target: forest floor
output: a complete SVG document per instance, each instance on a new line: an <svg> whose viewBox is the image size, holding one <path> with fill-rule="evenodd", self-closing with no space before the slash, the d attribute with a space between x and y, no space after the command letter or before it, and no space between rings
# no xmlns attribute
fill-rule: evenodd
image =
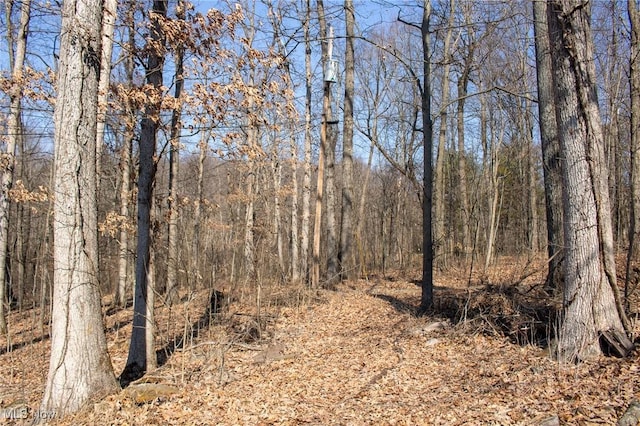
<svg viewBox="0 0 640 426"><path fill-rule="evenodd" d="M615 424L633 399L640 399L640 378L637 352L625 359L606 357L578 365L561 365L552 360L544 346L545 333L554 328L553 320L543 319L553 306L540 295L542 267L511 259L482 279L454 270L436 278L436 314L416 318L415 307L419 304L420 288L415 284L417 277L372 277L339 285L337 289L313 292L288 286L260 288L259 299L255 288L233 289L230 304L204 328L202 318L208 298L206 289L193 294L171 309L159 305L157 316L160 367L119 393L89 405L78 414L53 421L57 425L156 425L175 424L204 425L332 425L419 425L544 425L561 424L580 425ZM49 339L38 324L39 309L10 314L11 342L0 340L0 414L22 413L20 406L29 410L25 420L0 418L5 424L26 424L32 421L41 398L48 365ZM112 310L105 299L105 316L109 348L115 371L121 372L126 360L131 310Z"/></svg>

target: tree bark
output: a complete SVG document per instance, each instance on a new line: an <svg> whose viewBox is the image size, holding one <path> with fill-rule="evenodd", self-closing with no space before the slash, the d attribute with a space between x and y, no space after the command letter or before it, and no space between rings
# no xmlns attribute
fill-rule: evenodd
<svg viewBox="0 0 640 426"><path fill-rule="evenodd" d="M423 59L423 78L421 99L423 131L423 203L422 207L423 225L423 255L421 301L419 311L423 313L433 308L433 251L432 218L433 167L432 162L433 142L431 114L430 55L430 26L431 0L424 0L421 28Z"/></svg>
<svg viewBox="0 0 640 426"><path fill-rule="evenodd" d="M353 107L354 95L354 76L355 72L354 59L354 38L355 14L353 0L344 0L346 27L345 74L345 81L343 123L343 130L342 193L342 205L339 260L341 280L347 280L353 278L355 271L353 248L354 235L353 230L353 157L354 113Z"/></svg>
<svg viewBox="0 0 640 426"><path fill-rule="evenodd" d="M55 135L54 222L54 281L51 335L51 352L49 370L41 408L59 416L78 410L90 399L115 392L117 385L108 353L102 319L99 280L97 273L98 248L96 194L97 188L96 163L96 133L98 82L100 69L100 52L102 9L100 0L66 0L63 5L58 78L57 83L58 94L54 113Z"/></svg>
<svg viewBox="0 0 640 426"><path fill-rule="evenodd" d="M601 354L601 333L614 331L624 336L624 329L616 299L615 266L612 262L612 244L611 223L604 157L603 138L597 103L592 41L589 24L590 20L590 8L588 4L575 5L572 1L553 0L550 5L548 13L556 107L556 119L558 123L561 151L565 159L563 170L563 196L565 256L565 281L563 303L563 320L558 341L558 357L564 361L588 360Z"/></svg>
<svg viewBox="0 0 640 426"><path fill-rule="evenodd" d="M533 5L534 27L535 38L538 103L541 142L543 155L543 176L545 192L545 208L547 224L547 242L548 270L545 287L552 292L560 291L563 287L563 262L564 256L562 222L562 182L560 144L556 119L550 46L547 17L547 0L534 0Z"/></svg>
<svg viewBox="0 0 640 426"><path fill-rule="evenodd" d="M121 177L120 198L120 216L128 221L130 210L132 160L133 142L135 135L136 115L135 108L128 102L125 107L126 114L125 121L125 130L123 138L123 145L121 149L120 166ZM127 292L129 277L129 263L130 259L129 250L129 229L125 226L121 226L119 238L118 281L116 292L116 304L121 307L125 307L127 302L128 296ZM126 21L128 25L128 40L130 45L133 46L135 42L135 30L134 9L131 5L127 8L126 15ZM132 53L128 53L125 62L126 83L129 87L133 87L134 71L134 59Z"/></svg>
<svg viewBox="0 0 640 426"><path fill-rule="evenodd" d="M305 17L303 25L305 49L305 105L304 148L302 202L301 235L300 252L301 266L301 270L308 282L311 275L309 269L309 249L311 185L311 104L312 100L311 73L311 49L309 25L311 12L310 0L306 0L305 13Z"/></svg>
<svg viewBox="0 0 640 426"><path fill-rule="evenodd" d="M136 277L134 297L133 327L127 362L121 378L125 382L140 377L152 366L148 364L149 359L155 356L155 353L148 353L148 331L153 329L152 319L149 312L153 298L149 287L151 239L151 215L153 204L153 191L157 166L155 157L156 153L157 131L159 126L161 89L163 76L164 51L163 53L164 40L162 21L167 12L167 0L154 0L150 14L151 26L151 45L149 49L147 67L147 82L152 88L154 95L145 106L144 116L141 122L141 131L139 143L138 206Z"/></svg>

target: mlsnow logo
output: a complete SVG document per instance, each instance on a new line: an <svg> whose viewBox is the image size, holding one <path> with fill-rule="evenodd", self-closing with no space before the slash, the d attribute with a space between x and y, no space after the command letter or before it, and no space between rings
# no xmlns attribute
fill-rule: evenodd
<svg viewBox="0 0 640 426"><path fill-rule="evenodd" d="M37 422L38 421L46 421L53 420L56 416L56 411L52 411L42 410L39 409L34 412L34 416Z"/></svg>
<svg viewBox="0 0 640 426"><path fill-rule="evenodd" d="M28 415L28 407L24 406L18 406L20 407L15 407L0 409L0 418L9 419L26 419Z"/></svg>

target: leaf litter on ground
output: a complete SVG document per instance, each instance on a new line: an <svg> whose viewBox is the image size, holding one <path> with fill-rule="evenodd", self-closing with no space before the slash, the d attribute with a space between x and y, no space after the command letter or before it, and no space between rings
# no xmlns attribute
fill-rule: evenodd
<svg viewBox="0 0 640 426"><path fill-rule="evenodd" d="M421 291L416 281L391 275L343 283L335 290L313 291L272 287L258 306L252 298L237 298L205 328L199 320L206 308L207 290L191 295L171 309L160 304L157 309L158 348L165 347L166 362L139 381L144 384L157 384L168 392L148 398L126 390L91 404L77 414L52 421L58 425L180 424L199 425L333 425L471 425L614 424L632 402L640 397L637 353L625 359L605 358L578 365L559 365L540 344L540 336L517 331L541 319L534 314L548 305L546 300L539 301L532 288L540 283L540 273L523 277L509 262L483 278L462 273L437 276L435 295L442 315L415 317ZM0 355L0 409L21 403L36 411L41 397L48 363L49 340L38 334L34 313L11 313L13 351L5 350L11 344L4 338ZM130 330L130 310L104 311L110 352L116 373L124 367ZM9 424L21 424L21 419L0 419Z"/></svg>

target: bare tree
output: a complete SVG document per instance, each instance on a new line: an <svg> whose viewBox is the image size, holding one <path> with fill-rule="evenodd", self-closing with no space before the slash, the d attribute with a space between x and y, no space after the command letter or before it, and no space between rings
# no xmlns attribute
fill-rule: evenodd
<svg viewBox="0 0 640 426"><path fill-rule="evenodd" d="M613 335L627 351L632 345L625 333L622 318L624 314L615 296L617 289L613 259L613 242L602 132L598 108L595 83L595 67L593 63L593 47L589 23L591 14L590 5L564 0L553 0L549 6L548 14L557 120L561 149L564 159L562 176L563 189L565 258L565 279L563 303L563 317L558 344L558 357L564 361L586 360L601 354L601 339L604 334Z"/></svg>
<svg viewBox="0 0 640 426"><path fill-rule="evenodd" d="M414 78L420 94L420 100L422 124L423 179L421 196L422 200L422 268L421 302L418 309L419 313L427 313L433 306L433 271L434 257L432 216L433 200L433 127L431 115L431 35L430 30L432 6L430 0L423 0L423 11L421 24L415 24L399 19L403 23L419 29L421 34L422 60L422 81L418 80L414 71L408 70ZM412 127L416 128L415 123Z"/></svg>
<svg viewBox="0 0 640 426"><path fill-rule="evenodd" d="M0 334L7 333L7 326L5 308L5 302L7 298L6 290L8 286L7 268L6 264L9 244L9 192L13 184L16 148L22 137L21 105L23 93L22 89L23 85L22 79L26 50L30 16L30 0L23 0L21 9L19 26L16 40L13 39L13 32L11 26L11 12L13 5L13 0L8 0L5 4L7 14L7 34L9 47L12 85L9 93L10 101L10 109L7 122L7 131L8 135L6 147L6 151L2 154L2 160L0 164L1 176L0 185Z"/></svg>
<svg viewBox="0 0 640 426"><path fill-rule="evenodd" d="M96 194L97 190L96 159L96 135L98 83L100 71L100 53L102 9L100 1L82 1L66 0L63 5L58 81L58 95L55 108L54 248L54 281L50 364L41 408L59 415L78 410L91 398L114 392L117 386L107 348L101 309L101 302L97 266L98 259Z"/></svg>

